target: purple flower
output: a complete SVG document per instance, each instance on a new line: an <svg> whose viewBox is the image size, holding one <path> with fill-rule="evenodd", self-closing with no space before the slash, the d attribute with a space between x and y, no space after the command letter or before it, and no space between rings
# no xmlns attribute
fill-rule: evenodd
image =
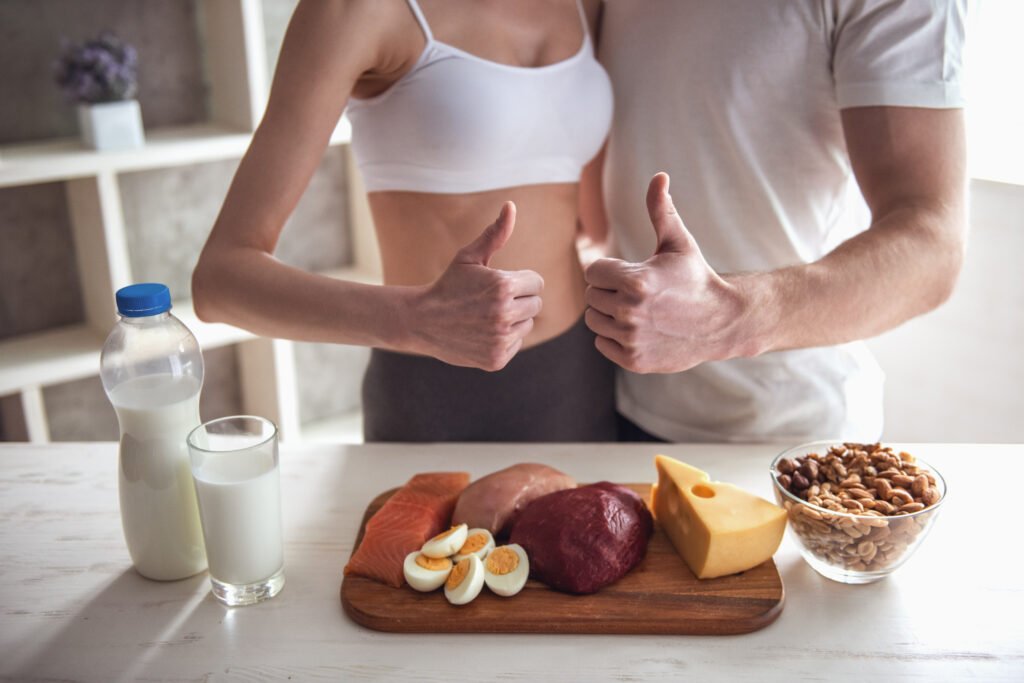
<svg viewBox="0 0 1024 683"><path fill-rule="evenodd" d="M71 44L67 39L61 38L61 54L54 64L55 80L70 100L82 103L95 103L125 100L133 98L137 91L137 75L138 55L134 47L121 41L116 35L109 31L104 31L99 36L80 45Z"/></svg>

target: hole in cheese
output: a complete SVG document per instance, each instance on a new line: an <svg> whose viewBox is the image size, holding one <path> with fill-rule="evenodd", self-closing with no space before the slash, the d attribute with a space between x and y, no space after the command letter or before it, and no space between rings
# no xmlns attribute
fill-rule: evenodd
<svg viewBox="0 0 1024 683"><path fill-rule="evenodd" d="M715 491L709 487L703 484L699 484L692 487L691 491L695 495L702 498L713 498L715 495Z"/></svg>

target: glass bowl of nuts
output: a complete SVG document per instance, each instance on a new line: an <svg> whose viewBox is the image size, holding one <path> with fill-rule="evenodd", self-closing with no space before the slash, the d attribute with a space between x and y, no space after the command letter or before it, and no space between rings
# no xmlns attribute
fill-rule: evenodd
<svg viewBox="0 0 1024 683"><path fill-rule="evenodd" d="M775 458L770 471L778 504L786 510L790 529L794 532L804 559L820 574L835 581L851 584L870 583L886 577L913 555L933 525L946 494L946 483L936 470L911 454L878 444L838 443L834 441L819 441L788 449Z"/></svg>

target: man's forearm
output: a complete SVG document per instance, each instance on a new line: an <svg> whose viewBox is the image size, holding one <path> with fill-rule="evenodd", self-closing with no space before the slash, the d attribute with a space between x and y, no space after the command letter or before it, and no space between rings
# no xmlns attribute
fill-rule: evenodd
<svg viewBox="0 0 1024 683"><path fill-rule="evenodd" d="M817 262L768 272L727 275L724 280L736 287L745 306L730 337L734 344L727 357L749 356L772 351L837 344L872 337L939 306L950 296L963 261L967 233L962 199L944 207L913 206L891 210L873 224L870 229L845 242Z"/></svg>
<svg viewBox="0 0 1024 683"><path fill-rule="evenodd" d="M654 254L640 264L601 258L587 268L586 323L597 334L596 348L619 365L634 372L678 373L701 363L788 349L831 345L874 336L939 305L950 295L962 263L966 238L963 121L960 111L888 107L866 107L842 111L852 169L874 218L871 227L814 263L765 272L722 275L712 269L682 221L668 193L670 179L662 173L654 176L647 192L648 211L658 242Z"/></svg>

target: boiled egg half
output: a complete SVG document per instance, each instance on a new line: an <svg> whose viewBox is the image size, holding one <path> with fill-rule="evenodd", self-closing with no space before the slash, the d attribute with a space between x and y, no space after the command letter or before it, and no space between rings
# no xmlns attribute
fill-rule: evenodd
<svg viewBox="0 0 1024 683"><path fill-rule="evenodd" d="M450 575L453 567L452 561L448 558L430 558L415 550L406 556L403 566L404 577L408 584L414 589L421 592L430 592L440 587Z"/></svg>
<svg viewBox="0 0 1024 683"><path fill-rule="evenodd" d="M503 597L509 597L515 595L522 590L529 576L529 562L525 550L517 543L495 548L488 554L484 564L484 580L489 589L496 594Z"/></svg>
<svg viewBox="0 0 1024 683"><path fill-rule="evenodd" d="M445 583L444 593L449 602L454 605L463 605L469 603L478 596L484 586L484 570L482 561L475 555L470 555L455 564Z"/></svg>
<svg viewBox="0 0 1024 683"><path fill-rule="evenodd" d="M446 558L457 553L466 541L468 533L468 527L465 523L452 527L425 542L420 552L430 558Z"/></svg>
<svg viewBox="0 0 1024 683"><path fill-rule="evenodd" d="M496 546L492 535L487 529L477 528L468 530L466 541L457 552L452 559L456 563L471 555L476 555L480 560L484 560L489 552Z"/></svg>

